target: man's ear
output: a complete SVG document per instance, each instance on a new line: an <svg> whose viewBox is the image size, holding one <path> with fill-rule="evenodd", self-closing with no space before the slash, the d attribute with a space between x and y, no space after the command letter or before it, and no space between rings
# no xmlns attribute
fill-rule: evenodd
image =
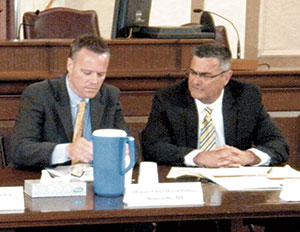
<svg viewBox="0 0 300 232"><path fill-rule="evenodd" d="M226 86L230 80L232 76L232 70L228 70L224 75L225 83Z"/></svg>
<svg viewBox="0 0 300 232"><path fill-rule="evenodd" d="M68 58L67 61L67 67L66 67L68 72L70 72L72 70L74 63L74 61L70 58Z"/></svg>

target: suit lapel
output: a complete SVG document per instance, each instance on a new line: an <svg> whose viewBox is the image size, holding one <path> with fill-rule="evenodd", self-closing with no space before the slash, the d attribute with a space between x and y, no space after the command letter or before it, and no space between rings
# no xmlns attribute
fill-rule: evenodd
<svg viewBox="0 0 300 232"><path fill-rule="evenodd" d="M58 82L58 89L54 88L58 91L56 94L56 107L58 115L61 121L65 131L67 138L70 142L72 141L73 127L72 122L72 118L70 106L70 102L66 87L65 78L61 78Z"/></svg>
<svg viewBox="0 0 300 232"><path fill-rule="evenodd" d="M237 109L234 105L234 99L232 95L228 86L226 86L225 89L223 100L223 116L224 126L225 140L226 144L231 145L236 145L236 138L237 118L238 114Z"/></svg>
<svg viewBox="0 0 300 232"><path fill-rule="evenodd" d="M198 132L197 134L198 128L198 115L195 102L193 98L188 94L187 97L187 103L185 113L185 117L186 139L187 139L186 143L187 145L192 147L197 148L197 142Z"/></svg>
<svg viewBox="0 0 300 232"><path fill-rule="evenodd" d="M92 132L97 129L99 129L100 123L103 116L104 108L105 104L104 104L102 95L99 93L101 93L101 89L94 98L90 100L90 111Z"/></svg>

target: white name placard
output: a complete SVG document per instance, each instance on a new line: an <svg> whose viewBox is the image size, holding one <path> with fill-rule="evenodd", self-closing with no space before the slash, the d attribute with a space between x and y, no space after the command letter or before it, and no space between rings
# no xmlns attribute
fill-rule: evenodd
<svg viewBox="0 0 300 232"><path fill-rule="evenodd" d="M23 187L21 186L18 186L14 187L0 187L0 213L7 213L11 212L14 213L19 212L23 212L25 208L24 199Z"/></svg>
<svg viewBox="0 0 300 232"><path fill-rule="evenodd" d="M124 204L128 207L148 207L181 206L186 206L203 205L203 195L202 186L200 182L184 182L180 183L161 183L154 185L148 185L132 184L126 188L123 200Z"/></svg>

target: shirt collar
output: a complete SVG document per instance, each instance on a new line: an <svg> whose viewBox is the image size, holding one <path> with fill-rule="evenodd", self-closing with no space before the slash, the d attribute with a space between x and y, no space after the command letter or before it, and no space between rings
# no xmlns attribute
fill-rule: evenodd
<svg viewBox="0 0 300 232"><path fill-rule="evenodd" d="M89 98L85 98L83 99L76 94L72 89L70 86L69 81L69 76L67 73L66 80L66 85L69 97L70 97L70 102L72 106L77 106L79 102L82 102L80 101L84 100L88 103L89 102Z"/></svg>
<svg viewBox="0 0 300 232"><path fill-rule="evenodd" d="M207 107L208 107L212 108L214 113L222 113L222 105L224 93L224 89L223 89L220 95L217 99L216 101L211 104L205 104L200 101L201 100L195 99L195 102L199 111L200 112L201 112Z"/></svg>

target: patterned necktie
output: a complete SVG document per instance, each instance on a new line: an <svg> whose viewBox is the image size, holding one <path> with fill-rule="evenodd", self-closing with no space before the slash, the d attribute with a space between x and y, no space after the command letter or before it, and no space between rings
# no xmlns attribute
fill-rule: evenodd
<svg viewBox="0 0 300 232"><path fill-rule="evenodd" d="M204 108L205 116L201 126L200 145L200 150L203 151L209 151L216 147L216 137L215 128L211 118L212 109L208 107Z"/></svg>
<svg viewBox="0 0 300 232"><path fill-rule="evenodd" d="M82 100L78 105L78 111L76 117L74 129L73 133L73 137L72 142L76 141L79 137L82 137L83 133L83 131L84 116L86 105L86 101ZM79 160L74 159L76 160L72 160L72 164L80 163L79 162Z"/></svg>

